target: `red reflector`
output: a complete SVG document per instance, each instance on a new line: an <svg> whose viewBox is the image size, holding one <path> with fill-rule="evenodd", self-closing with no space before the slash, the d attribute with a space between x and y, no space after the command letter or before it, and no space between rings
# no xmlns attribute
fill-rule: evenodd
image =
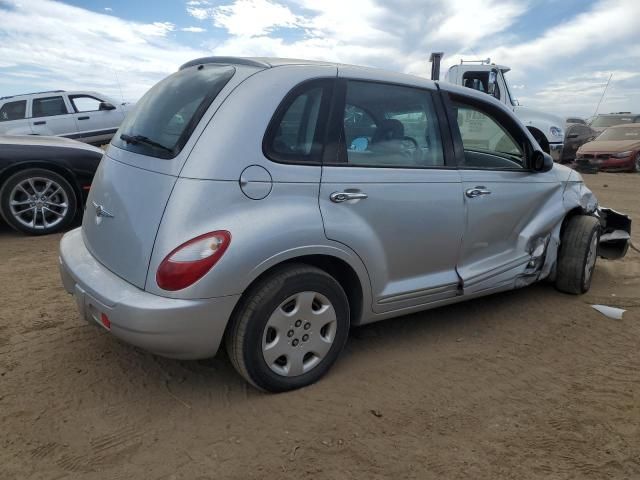
<svg viewBox="0 0 640 480"><path fill-rule="evenodd" d="M110 330L111 328L111 323L108 317L105 313L101 313L101 322L103 325L105 327Z"/></svg>

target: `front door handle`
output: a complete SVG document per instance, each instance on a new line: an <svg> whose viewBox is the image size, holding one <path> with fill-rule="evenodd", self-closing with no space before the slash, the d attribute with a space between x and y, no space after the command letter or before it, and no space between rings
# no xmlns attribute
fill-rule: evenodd
<svg viewBox="0 0 640 480"><path fill-rule="evenodd" d="M91 118L88 116L81 116L83 117L78 117L78 120L87 120Z"/></svg>
<svg viewBox="0 0 640 480"><path fill-rule="evenodd" d="M335 203L341 203L350 200L358 200L367 199L368 195L362 192L334 192L330 194L330 200Z"/></svg>
<svg viewBox="0 0 640 480"><path fill-rule="evenodd" d="M34 125L42 125L46 124L46 121L34 121Z"/></svg>
<svg viewBox="0 0 640 480"><path fill-rule="evenodd" d="M473 198L478 197L483 195L487 195L491 194L491 191L487 189L483 186L476 186L476 187L469 189L467 189L465 193L468 198Z"/></svg>

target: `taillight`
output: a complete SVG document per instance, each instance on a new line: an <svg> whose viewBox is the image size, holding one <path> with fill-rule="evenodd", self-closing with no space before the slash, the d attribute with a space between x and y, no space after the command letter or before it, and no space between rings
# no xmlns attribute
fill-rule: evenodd
<svg viewBox="0 0 640 480"><path fill-rule="evenodd" d="M231 239L231 234L227 231L214 231L194 238L182 244L169 253L159 265L156 275L156 281L159 287L165 290L172 291L183 289L193 284L208 272L219 260L229 246Z"/></svg>

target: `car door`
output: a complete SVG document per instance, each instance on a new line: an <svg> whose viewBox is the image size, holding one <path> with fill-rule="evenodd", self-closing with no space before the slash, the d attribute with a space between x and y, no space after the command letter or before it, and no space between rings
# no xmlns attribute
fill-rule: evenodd
<svg viewBox="0 0 640 480"><path fill-rule="evenodd" d="M458 156L458 166L461 176L467 218L457 270L462 280L465 295L496 289L511 288L517 277L525 272L533 253L540 244L548 241L550 231L561 218L562 186L554 172L534 172L528 166L527 157L533 149L523 128L510 114L491 102L461 95L452 96L449 109Z"/></svg>
<svg viewBox="0 0 640 480"><path fill-rule="evenodd" d="M17 100L15 101L8 101L3 104L0 104L0 133L5 134L32 134L29 122L26 118L27 100Z"/></svg>
<svg viewBox="0 0 640 480"><path fill-rule="evenodd" d="M70 136L74 135L77 131L77 126L74 116L70 112L70 107L67 103L66 99L61 95L41 97L34 97L31 102L31 114L30 123L33 133L39 135L47 135Z"/></svg>
<svg viewBox="0 0 640 480"><path fill-rule="evenodd" d="M69 99L73 109L75 118L78 126L78 136L84 139L90 139L94 137L101 137L107 135L112 135L123 121L124 117L123 113L116 108L110 109L101 109L100 105L107 100L88 94L70 94Z"/></svg>
<svg viewBox="0 0 640 480"><path fill-rule="evenodd" d="M419 306L458 295L459 279L455 270L464 224L464 207L459 174L451 164L451 141L443 121L444 110L437 92L434 88L417 88L358 79L358 70L345 67L338 74L344 78L338 81L330 129L331 140L324 156L319 200L326 236L348 246L360 256L368 269L373 295L372 311L382 313Z"/></svg>

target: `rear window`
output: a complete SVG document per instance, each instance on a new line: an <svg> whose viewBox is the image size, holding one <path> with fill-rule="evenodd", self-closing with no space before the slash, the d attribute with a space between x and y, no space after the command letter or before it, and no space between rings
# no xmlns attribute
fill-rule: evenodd
<svg viewBox="0 0 640 480"><path fill-rule="evenodd" d="M623 124L633 123L637 120L632 116L606 116L600 115L593 120L591 126L596 127L608 127Z"/></svg>
<svg viewBox="0 0 640 480"><path fill-rule="evenodd" d="M202 65L180 71L166 78L149 90L137 104L135 109L126 117L112 143L116 147L140 154L165 159L173 158L178 155L190 137L201 118L215 98L235 73L235 68L228 66Z"/></svg>

